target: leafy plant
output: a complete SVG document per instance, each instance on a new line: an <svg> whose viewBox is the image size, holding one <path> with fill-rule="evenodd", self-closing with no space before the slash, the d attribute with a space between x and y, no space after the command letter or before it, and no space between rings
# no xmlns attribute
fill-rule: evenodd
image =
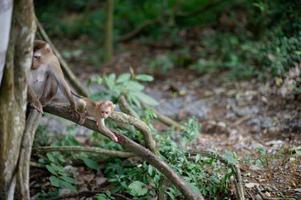
<svg viewBox="0 0 301 200"><path fill-rule="evenodd" d="M114 75L116 74L111 74L107 76L100 77L100 76L93 77L92 82L101 83L107 88L107 94L106 94L110 99L114 99L116 100L122 95L126 97L129 102L135 106L142 107L141 103L148 105L152 105L153 106L158 104L156 100L148 95L144 93L144 86L139 82L148 82L153 80L153 77L145 74L138 74L138 75L127 73L125 73L118 76Z"/></svg>
<svg viewBox="0 0 301 200"><path fill-rule="evenodd" d="M70 173L67 172L64 167L63 164L65 162L64 157L62 154L55 152L51 152L53 153L47 153L47 157L49 162L46 166L46 169L52 174L49 179L51 184L52 185L58 188L65 188L73 192L77 191L76 190L75 184L75 180Z"/></svg>

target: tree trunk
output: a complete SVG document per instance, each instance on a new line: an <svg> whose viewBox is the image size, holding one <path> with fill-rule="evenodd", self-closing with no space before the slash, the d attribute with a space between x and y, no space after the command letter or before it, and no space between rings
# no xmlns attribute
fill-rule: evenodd
<svg viewBox="0 0 301 200"><path fill-rule="evenodd" d="M106 34L105 41L105 61L109 61L112 59L113 55L113 20L114 4L114 0L107 0L107 18L105 34Z"/></svg>
<svg viewBox="0 0 301 200"><path fill-rule="evenodd" d="M14 7L12 25L9 42L9 47L6 56L6 61L3 72L3 76L0 88L0 199L14 199L14 193L16 185L16 172L19 170L17 166L19 157L21 139L22 139L25 126L25 116L27 97L27 85L26 76L31 65L32 55L32 48L34 37L33 6L32 0L15 0ZM4 1L0 1L0 21L6 20L6 27L1 27L1 32L9 30L9 27L11 18L9 13L2 14L12 9L12 0L6 0Z"/></svg>

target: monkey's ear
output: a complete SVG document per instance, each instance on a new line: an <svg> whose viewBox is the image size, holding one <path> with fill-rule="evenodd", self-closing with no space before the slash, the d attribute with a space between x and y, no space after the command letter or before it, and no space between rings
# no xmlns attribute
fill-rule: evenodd
<svg viewBox="0 0 301 200"><path fill-rule="evenodd" d="M51 52L52 52L50 45L47 43L46 43L44 48L46 52L50 53Z"/></svg>

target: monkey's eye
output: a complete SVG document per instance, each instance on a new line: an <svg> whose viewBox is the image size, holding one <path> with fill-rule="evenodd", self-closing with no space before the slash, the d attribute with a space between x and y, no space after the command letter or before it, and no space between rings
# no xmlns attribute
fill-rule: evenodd
<svg viewBox="0 0 301 200"><path fill-rule="evenodd" d="M105 114L109 114L109 112L105 112Z"/></svg>
<svg viewBox="0 0 301 200"><path fill-rule="evenodd" d="M39 60L41 56L39 55L34 55L34 57L33 55L34 59Z"/></svg>

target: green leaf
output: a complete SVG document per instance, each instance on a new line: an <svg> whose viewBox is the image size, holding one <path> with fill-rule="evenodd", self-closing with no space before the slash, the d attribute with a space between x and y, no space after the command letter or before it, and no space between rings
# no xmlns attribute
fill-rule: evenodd
<svg viewBox="0 0 301 200"><path fill-rule="evenodd" d="M91 169L98 170L99 168L99 164L95 161L91 159L87 158L81 158L88 168L89 167Z"/></svg>
<svg viewBox="0 0 301 200"><path fill-rule="evenodd" d="M130 194L137 197L137 196L141 196L145 195L148 191L148 190L149 189L145 188L145 184L139 181L136 181L132 182L129 186Z"/></svg>
<svg viewBox="0 0 301 200"><path fill-rule="evenodd" d="M158 102L153 98L148 95L145 94L141 92L136 92L131 94L134 95L142 102L149 105L154 106L158 105Z"/></svg>
<svg viewBox="0 0 301 200"><path fill-rule="evenodd" d="M53 153L48 153L46 154L49 161L52 162L56 162L56 158L55 158Z"/></svg>
<svg viewBox="0 0 301 200"><path fill-rule="evenodd" d="M46 165L46 169L52 174L57 175L57 170L56 172L55 168L50 165Z"/></svg>
<svg viewBox="0 0 301 200"><path fill-rule="evenodd" d="M108 76L104 77L104 81L107 86L109 90L113 90L115 86L115 82L116 76L115 74L111 74Z"/></svg>
<svg viewBox="0 0 301 200"><path fill-rule="evenodd" d="M107 200L107 196L106 198L105 194L101 194L101 193L97 195L97 200Z"/></svg>
<svg viewBox="0 0 301 200"><path fill-rule="evenodd" d="M126 88L131 91L142 91L144 88L145 87L141 84L135 81L128 81L126 84Z"/></svg>
<svg viewBox="0 0 301 200"><path fill-rule="evenodd" d="M140 74L135 77L137 79L135 80L146 81L152 81L155 79L151 76L146 74Z"/></svg>
<svg viewBox="0 0 301 200"><path fill-rule="evenodd" d="M51 184L56 187L60 187L61 186L60 183L60 179L56 178L58 177L52 176L49 178Z"/></svg>
<svg viewBox="0 0 301 200"><path fill-rule="evenodd" d="M70 183L63 180L58 180L60 181L60 185L63 187L68 189L73 192L76 192L76 187Z"/></svg>
<svg viewBox="0 0 301 200"><path fill-rule="evenodd" d="M63 176L60 178L67 182L74 184L75 183L75 179L71 177L65 176Z"/></svg>
<svg viewBox="0 0 301 200"><path fill-rule="evenodd" d="M129 73L123 73L125 74L121 74L116 81L118 83L122 83L130 80L131 74Z"/></svg>

